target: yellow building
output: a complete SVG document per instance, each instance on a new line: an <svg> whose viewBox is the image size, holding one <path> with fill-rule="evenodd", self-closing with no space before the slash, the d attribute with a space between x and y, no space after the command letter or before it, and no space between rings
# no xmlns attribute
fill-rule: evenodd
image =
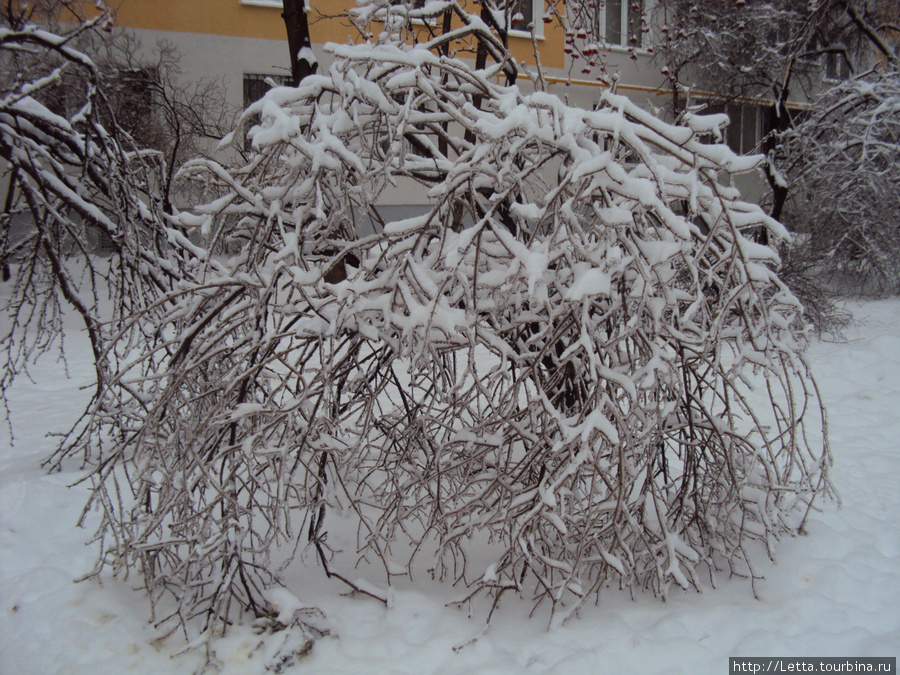
<svg viewBox="0 0 900 675"><path fill-rule="evenodd" d="M123 0L116 10L116 25L135 31L147 46L162 38L174 44L182 54L184 70L189 77L222 77L230 94L230 102L244 104L241 83L245 76L289 76L289 57L281 0ZM517 63L535 64L535 43L551 85L574 104L591 106L598 96L598 72L582 73L581 64L572 65L566 54L564 30L555 22L543 22L544 7L542 0L519 0L524 18L513 25L515 29L533 21L536 34L534 44L529 32L513 29L510 33L510 50ZM613 43L605 55L609 71L620 74L620 90L638 96L653 95L666 81L645 50L632 48L627 33L620 28L629 20L629 3L618 0L606 2L608 17L606 31ZM355 3L351 0L311 0L309 14L314 51L320 61L326 60L323 46L330 42L362 41L362 37L346 16ZM473 11L478 11L474 0L469 0Z"/></svg>
<svg viewBox="0 0 900 675"><path fill-rule="evenodd" d="M281 0L120 0L116 8L116 25L134 32L148 49L162 39L174 45L181 54L181 66L187 79L211 78L220 80L226 88L228 103L237 109L259 98L267 88L266 79L288 81L290 74L289 52ZM672 84L651 56L655 38L648 21L639 19L648 12L650 0L605 0L595 28L603 47L593 68L572 60L563 29L556 21L544 22L545 0L516 0L520 13L510 32L510 50L517 62L534 67L536 50L539 54L549 89L571 104L589 109L595 105L601 89L615 75L619 92L650 109L670 109ZM327 63L326 43L360 42L364 39L346 16L356 0L310 0L308 13L314 53L320 63ZM732 118L726 141L738 153L759 152L768 102L749 99L731 103L726 110ZM721 103L694 86L691 93L693 102ZM401 189L391 198L398 205L421 201ZM752 195L760 186L743 178L741 188ZM477 0L463 0L470 12L478 12ZM519 86L529 90L530 81L520 73ZM535 26L535 37L524 29L530 22ZM605 63L605 72L601 71L599 62Z"/></svg>
<svg viewBox="0 0 900 675"><path fill-rule="evenodd" d="M289 52L281 0L122 0L116 8L115 22L118 27L133 31L147 50L161 39L173 44L181 54L181 67L186 78L214 78L223 81L229 103L236 108L246 106L266 92L268 78L287 82L290 75ZM606 77L594 68L590 74L582 72L583 64L573 64L567 55L564 30L556 21L544 22L544 0L518 0L522 16L515 16L509 39L510 50L517 63L534 67L536 47L551 90L572 104L590 109L598 100L601 88L611 72L619 74L619 90L639 99L656 98L655 105L665 107L669 92L657 89L667 81L651 61L651 54L640 48L635 49L622 27L634 22L633 5L621 0L606 0L606 35L612 46L604 53L608 66ZM326 43L362 42L364 38L347 18L348 11L355 6L355 0L309 0L308 14L314 53L319 63L327 63ZM384 197L388 204L415 209L424 200L412 186L399 186L395 193ZM528 90L531 85L526 75L520 75L519 85ZM478 12L478 6L474 0L467 0L471 12ZM535 26L535 37L525 30L529 22ZM473 55L462 51L462 57Z"/></svg>

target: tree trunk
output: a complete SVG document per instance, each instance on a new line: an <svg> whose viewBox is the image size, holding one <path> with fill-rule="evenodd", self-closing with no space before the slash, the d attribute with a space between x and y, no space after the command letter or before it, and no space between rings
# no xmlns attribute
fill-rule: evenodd
<svg viewBox="0 0 900 675"><path fill-rule="evenodd" d="M773 195L773 200L769 215L779 221L788 195L788 188L775 172L773 152L775 152L778 140L774 132L780 134L790 128L791 124L789 114L783 99L780 96L767 112L766 127L767 133L763 148L767 156L767 161L765 167L765 175Z"/></svg>
<svg viewBox="0 0 900 675"><path fill-rule="evenodd" d="M790 59L787 64L783 84L780 88L776 85L775 90L776 95L774 103L768 112L766 123L766 133L763 148L767 158L764 169L765 177L772 191L773 199L772 205L769 215L773 218L780 221L788 195L788 187L776 171L775 164L775 155L780 135L791 127L791 119L787 106L789 95L789 85L792 74L793 59ZM759 243L768 245L768 231L763 229L758 234Z"/></svg>
<svg viewBox="0 0 900 675"><path fill-rule="evenodd" d="M308 18L306 13L305 0L283 0L284 9L282 16L285 22L290 52L292 83L296 88L307 75L316 73L317 63L301 55L301 51L305 48L311 50L311 42Z"/></svg>

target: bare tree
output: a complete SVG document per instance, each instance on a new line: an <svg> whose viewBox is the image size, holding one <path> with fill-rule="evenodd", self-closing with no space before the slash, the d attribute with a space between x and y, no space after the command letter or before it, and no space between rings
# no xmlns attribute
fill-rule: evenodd
<svg viewBox="0 0 900 675"><path fill-rule="evenodd" d="M117 125L110 99L106 94L103 73L93 61L73 46L108 19L104 14L59 36L32 24L0 28L0 57L5 74L18 73L5 78L0 105L0 154L3 171L4 205L0 251L6 279L13 286L4 307L10 324L1 341L7 359L0 387L4 399L13 378L62 337L61 315L66 304L78 313L84 322L97 365L97 391L103 390L108 329L103 323L110 318L138 312L148 292L163 292L171 279L170 270L159 264L163 252L158 200L153 199L161 167L159 153L138 148L127 133ZM95 257L92 244L99 235L108 242L111 255L106 260ZM66 107L60 104L61 87L68 98ZM43 70L26 67L38 63Z"/></svg>
<svg viewBox="0 0 900 675"><path fill-rule="evenodd" d="M803 248L824 274L858 292L879 294L900 292L900 196L896 188L900 178L900 63L895 54L892 66L843 83L833 88L817 101L807 121L784 135L785 153L790 160L785 171L793 192L788 214L801 234Z"/></svg>
<svg viewBox="0 0 900 675"><path fill-rule="evenodd" d="M90 4L77 0L34 0L27 2L23 2L16 0L8 0L0 5L0 20L5 26L14 30L19 30L31 23L40 22L57 29L64 25L77 25L83 23L88 17L84 9ZM111 15L107 14L103 16L101 24L105 29L111 25ZM95 3L98 10L102 12L105 8L105 4L100 1Z"/></svg>
<svg viewBox="0 0 900 675"><path fill-rule="evenodd" d="M772 552L776 538L798 532L816 497L830 490L824 415L801 352L805 341L798 303L774 273L778 255L747 235L763 227L776 239L787 236L782 226L718 181L719 172L752 170L755 163L705 141L725 120L687 114L684 127L665 124L622 97L606 92L597 111L577 110L542 92L527 95L495 78L515 73L500 38L453 0L424 5L370 2L352 14L363 29L376 20L384 29L365 45L333 47L331 68L290 88L275 88L245 112L255 153L243 167L200 158L185 165L180 176L216 192L218 199L171 218L166 264L175 266L178 284L124 320L110 350L121 358L102 374L103 391L89 411L90 432L60 451L92 453L96 438L111 439L93 473L92 506L101 509L99 572L138 568L162 624L218 631L245 609L270 619L277 614L265 590L280 579L272 554L281 547L312 552L329 575L364 593L384 598L383 587L353 582L349 572L363 559L381 569L384 585L418 565L498 600L508 591L530 595L560 623L610 584L667 595L671 587L699 588L719 570L758 579L753 545ZM428 190L429 212L406 220L385 220L377 205L383 191L402 178ZM333 551L328 543L329 513L338 507L358 522L358 551ZM455 27L416 44L408 38L409 18L436 19L456 15ZM485 568L469 563L474 542L487 542L494 561ZM473 48L497 58L467 66L452 50Z"/></svg>
<svg viewBox="0 0 900 675"><path fill-rule="evenodd" d="M1 384L4 397L13 378L34 358L57 345L62 349L61 316L64 305L72 305L85 320L97 359L105 354L102 324L127 311L142 294L129 287L129 278L147 277L133 266L150 263L168 244L158 211L172 213L174 169L186 159L206 153L234 122L225 105L222 87L215 80L183 84L178 65L179 55L170 45L160 44L143 60L136 55L143 50L131 34L113 28L110 14L101 12L88 23L81 23L82 3L48 2L29 5L7 3L3 12L3 40L0 63L3 74L4 118L2 198L4 206L0 236L0 266L13 291L5 305L11 328L2 337L8 363ZM102 290L108 288L116 298L111 309ZM153 241L148 252L137 250Z"/></svg>
<svg viewBox="0 0 900 675"><path fill-rule="evenodd" d="M827 55L837 64L836 69L859 73L870 66L871 27L880 25L882 17L900 11L897 1L843 0L811 3L794 0L780 0L774 3L743 2L698 4L689 0L662 0L654 11L654 25L663 38L656 57L663 73L672 82L674 114L678 116L686 104L680 93L684 84L697 84L729 100L736 97L763 98L773 101L764 121L764 141L760 150L769 156L764 170L773 196L769 214L780 220L788 194L775 167L777 161L776 134L790 128L796 115L786 106L793 91L798 90L810 99L819 89L823 58Z"/></svg>
<svg viewBox="0 0 900 675"><path fill-rule="evenodd" d="M177 199L188 200L191 196L173 194L173 179L178 168L189 159L214 153L220 141L233 127L238 111L230 108L225 100L225 88L220 80L213 77L187 81L180 67L181 54L170 42L160 41L152 48L146 50L133 33L126 30L118 30L94 48L94 52L103 73L106 93L113 99L116 123L127 131L139 147L160 151L166 169L157 191L166 213L173 213L173 202Z"/></svg>

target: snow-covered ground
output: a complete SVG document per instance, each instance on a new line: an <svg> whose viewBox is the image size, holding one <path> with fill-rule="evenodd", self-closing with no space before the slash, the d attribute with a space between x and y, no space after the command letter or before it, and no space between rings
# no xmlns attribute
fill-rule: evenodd
<svg viewBox="0 0 900 675"><path fill-rule="evenodd" d="M559 629L547 631L545 616L528 621L529 604L507 599L483 635L483 612L470 620L465 610L444 605L460 591L432 582L395 590L391 608L366 598L340 596L344 589L314 568L297 568L285 579L295 595L325 611L334 636L321 639L291 673L470 673L727 673L729 656L897 656L900 651L900 299L852 305L858 324L847 332L845 343L815 343L809 356L830 413L831 441L835 458L834 481L844 505L827 504L808 523L808 535L780 543L777 564L767 566L755 600L746 579L722 579L718 589L701 594L673 592L665 604L649 595L633 598L612 592ZM178 635L157 642L142 595L131 590L132 580L72 581L93 568L94 548L85 545L92 531L74 528L87 494L85 486L67 487L81 475L76 465L49 476L37 466L55 444L45 433L65 429L86 397L79 387L92 379L86 345L72 328L69 347L69 379L63 378L61 365L47 358L32 369L33 383L20 378L11 394L15 443L12 447L7 428L0 432L0 674L89 673L190 673L203 663L203 653L172 656L184 647ZM224 673L261 673L276 644L240 625L214 647Z"/></svg>

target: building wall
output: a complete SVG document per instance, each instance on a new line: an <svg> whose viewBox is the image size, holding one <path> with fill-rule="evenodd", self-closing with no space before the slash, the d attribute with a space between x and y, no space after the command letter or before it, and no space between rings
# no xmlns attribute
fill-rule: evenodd
<svg viewBox="0 0 900 675"><path fill-rule="evenodd" d="M180 65L185 81L194 81L205 78L221 80L226 90L228 103L236 109L243 107L243 74L289 75L287 42L285 38L273 39L149 29L140 28L132 31L142 43L142 47L149 52L161 40L173 45L181 54Z"/></svg>

